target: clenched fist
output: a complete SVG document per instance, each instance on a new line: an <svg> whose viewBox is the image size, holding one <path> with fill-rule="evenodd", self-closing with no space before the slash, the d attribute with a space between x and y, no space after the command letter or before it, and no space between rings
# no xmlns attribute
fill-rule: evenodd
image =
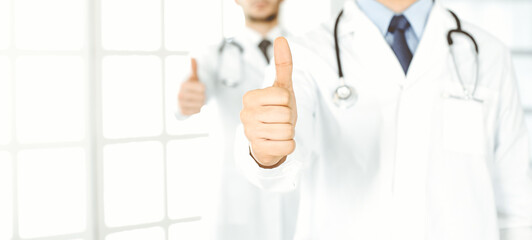
<svg viewBox="0 0 532 240"><path fill-rule="evenodd" d="M293 152L295 148L295 143L294 138L297 115L296 103L292 85L292 57L288 43L285 38L279 37L274 41L274 53L276 69L276 79L272 87L250 91L245 94L243 98L243 108L241 112L240 117L244 127L245 134L251 145L252 155L259 165L264 168L273 168L283 163L287 155Z"/></svg>
<svg viewBox="0 0 532 240"><path fill-rule="evenodd" d="M204 104L205 100L205 85L199 81L197 74L197 65L196 61L193 57L191 60L191 74L187 81L183 82L181 85L180 91L178 95L178 102L180 110L183 115L190 115L195 114L200 112L201 108Z"/></svg>

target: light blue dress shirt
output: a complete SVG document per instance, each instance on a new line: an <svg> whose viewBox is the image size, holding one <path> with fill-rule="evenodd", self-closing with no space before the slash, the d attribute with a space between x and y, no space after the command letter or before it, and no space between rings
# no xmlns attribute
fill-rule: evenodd
<svg viewBox="0 0 532 240"><path fill-rule="evenodd" d="M410 6L408 9L401 13L396 13L391 10L376 0L356 0L359 7L378 28L390 46L393 44L393 34L388 32L388 28L393 16L403 14L412 26L406 30L405 34L406 40L410 50L414 54L424 31L427 20L433 6L433 0L419 0Z"/></svg>

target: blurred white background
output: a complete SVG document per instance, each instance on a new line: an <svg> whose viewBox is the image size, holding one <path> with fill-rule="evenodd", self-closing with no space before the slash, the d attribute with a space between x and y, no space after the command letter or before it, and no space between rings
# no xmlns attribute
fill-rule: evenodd
<svg viewBox="0 0 532 240"><path fill-rule="evenodd" d="M215 109L209 105L202 114L184 122L178 122L173 118L179 81L188 73L188 54L191 50L236 34L243 26L243 15L233 0L0 0L0 240L39 239L69 240L78 239L137 240L202 239L202 216L209 209L204 200L209 198L209 177L216 169L207 161L220 153L203 151L209 146L209 131ZM528 124L532 130L532 0L441 0L443 4L456 11L461 18L477 24L497 36L513 50L516 69ZM281 20L284 26L295 33L301 33L337 14L344 0L285 0Z"/></svg>

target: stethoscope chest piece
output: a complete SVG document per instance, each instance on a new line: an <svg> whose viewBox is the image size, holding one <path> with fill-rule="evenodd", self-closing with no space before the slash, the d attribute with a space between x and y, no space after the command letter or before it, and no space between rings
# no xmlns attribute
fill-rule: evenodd
<svg viewBox="0 0 532 240"><path fill-rule="evenodd" d="M353 87L343 84L336 88L333 95L333 100L335 104L339 107L343 108L347 108L355 104L358 99L358 94Z"/></svg>

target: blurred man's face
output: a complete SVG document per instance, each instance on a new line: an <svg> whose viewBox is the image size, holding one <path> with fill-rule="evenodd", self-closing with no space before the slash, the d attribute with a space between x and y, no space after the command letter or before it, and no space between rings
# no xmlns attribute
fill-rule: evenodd
<svg viewBox="0 0 532 240"><path fill-rule="evenodd" d="M237 4L241 6L245 15L248 20L256 22L268 22L272 21L276 19L278 14L280 5L283 0L235 0Z"/></svg>

